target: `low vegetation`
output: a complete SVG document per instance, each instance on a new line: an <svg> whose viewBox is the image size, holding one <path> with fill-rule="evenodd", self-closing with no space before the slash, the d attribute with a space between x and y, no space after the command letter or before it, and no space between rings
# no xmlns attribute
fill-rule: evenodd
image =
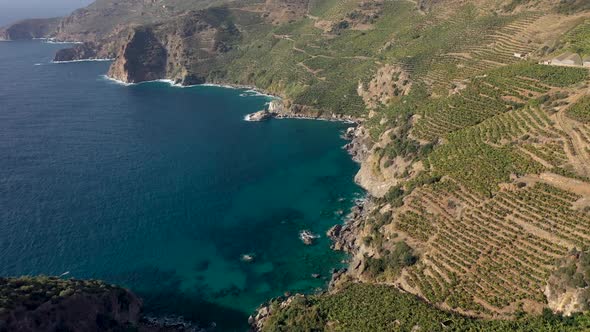
<svg viewBox="0 0 590 332"><path fill-rule="evenodd" d="M584 96L576 103L569 108L567 114L572 118L576 120L586 124L590 124L590 96Z"/></svg>
<svg viewBox="0 0 590 332"><path fill-rule="evenodd" d="M100 281L88 280L77 280L71 279L67 280L54 277L49 277L41 276L39 277L0 278L0 316L12 309L23 307L29 310L33 310L42 304L50 301L56 303L75 294L97 294L106 293L115 288Z"/></svg>
<svg viewBox="0 0 590 332"><path fill-rule="evenodd" d="M365 262L365 269L371 276L375 277L381 274L385 274L391 279L399 275L403 268L411 266L415 264L418 258L414 253L412 248L408 246L405 242L402 241L395 244L393 250L384 250L378 258L372 257L366 257Z"/></svg>
<svg viewBox="0 0 590 332"><path fill-rule="evenodd" d="M391 286L362 284L348 284L336 293L304 298L297 298L288 306L281 309L277 302L272 306L274 313L264 328L264 332L289 331L353 331L362 332L391 331L529 331L541 332L546 331L582 331L590 328L590 315L577 315L567 318L554 315L548 311L539 316L522 318L509 321L488 320L488 321L477 320L439 310L409 294L402 293Z"/></svg>
<svg viewBox="0 0 590 332"><path fill-rule="evenodd" d="M563 42L564 42L568 50L583 55L590 55L590 20L586 20L578 25L565 35Z"/></svg>

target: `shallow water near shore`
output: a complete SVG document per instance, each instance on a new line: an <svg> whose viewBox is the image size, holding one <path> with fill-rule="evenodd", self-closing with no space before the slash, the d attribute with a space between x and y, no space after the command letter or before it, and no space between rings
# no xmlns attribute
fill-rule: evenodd
<svg viewBox="0 0 590 332"><path fill-rule="evenodd" d="M69 271L68 277L102 279L128 287L144 298L147 312L159 317L180 316L208 326L215 321L218 331L245 331L248 315L263 301L286 292L310 292L326 286L330 269L341 266L342 254L331 251L325 234L362 193L352 180L358 167L341 147L346 143L339 135L348 125L334 122L303 120L273 120L262 123L245 122L244 115L261 109L270 99L251 92L212 86L177 89L162 81L134 86L122 86L102 78L109 65L105 62L50 63L53 53L62 46L33 41L0 43L0 229L0 276L35 274L59 275ZM305 246L297 236L304 228L321 235L315 246ZM241 261L243 254L253 254L253 262ZM323 276L319 280L312 277L316 272Z"/></svg>

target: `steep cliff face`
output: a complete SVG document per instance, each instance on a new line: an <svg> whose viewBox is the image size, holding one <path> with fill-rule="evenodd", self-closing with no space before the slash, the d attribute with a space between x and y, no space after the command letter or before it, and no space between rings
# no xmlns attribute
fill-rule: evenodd
<svg viewBox="0 0 590 332"><path fill-rule="evenodd" d="M18 22L0 30L0 40L27 40L35 38L41 38L52 37L53 32L55 31L59 23L60 18L51 18L49 19L29 19Z"/></svg>
<svg viewBox="0 0 590 332"><path fill-rule="evenodd" d="M208 63L218 56L231 50L234 43L240 38L240 33L236 26L231 22L229 13L223 7L212 10L189 12L174 20L161 24L133 29L124 41L117 52L115 61L109 71L109 76L121 81L132 83L166 78L171 79L183 84L192 84L203 83L209 71Z"/></svg>
<svg viewBox="0 0 590 332"><path fill-rule="evenodd" d="M24 332L33 331L41 332L46 331L116 331L137 326L140 318L141 300L128 291L96 281L65 280L56 278L42 277L32 278L0 278L0 331Z"/></svg>
<svg viewBox="0 0 590 332"><path fill-rule="evenodd" d="M139 29L134 31L129 35L128 40L121 48L116 60L111 67L109 71L109 76L118 80L131 83L153 80L165 77L168 56L167 51L160 41L156 37L151 29Z"/></svg>
<svg viewBox="0 0 590 332"><path fill-rule="evenodd" d="M91 59L98 58L98 47L93 43L85 43L83 44L75 45L74 47L66 49L59 50L54 57L54 61L67 61L87 59Z"/></svg>

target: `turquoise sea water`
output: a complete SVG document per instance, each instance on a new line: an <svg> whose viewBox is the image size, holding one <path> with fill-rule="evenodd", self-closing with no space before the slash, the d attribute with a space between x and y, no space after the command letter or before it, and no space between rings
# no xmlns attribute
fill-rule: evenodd
<svg viewBox="0 0 590 332"><path fill-rule="evenodd" d="M263 107L269 98L244 91L215 87L173 88L162 82L123 87L103 78L109 64L102 62L50 64L50 59L59 46L37 42L2 42L0 50L0 275L46 274L57 275L70 271L68 277L102 279L129 287L144 298L147 311L158 316L179 315L208 327L212 321L218 325L217 331L244 331L249 314L262 302L285 292L311 292L326 285L328 279L313 279L310 274L318 273L327 278L331 268L338 267L344 257L330 250L325 231L342 220L337 211L347 211L361 192L352 180L357 167L341 147L346 143L339 137L346 124L303 120L273 120L262 123L243 122L244 116ZM322 235L316 246L304 246L297 234L305 228ZM248 252L257 256L253 263L242 262L240 257Z"/></svg>

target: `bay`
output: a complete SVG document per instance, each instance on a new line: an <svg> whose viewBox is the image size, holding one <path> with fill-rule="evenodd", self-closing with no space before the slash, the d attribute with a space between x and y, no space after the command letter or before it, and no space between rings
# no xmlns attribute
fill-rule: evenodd
<svg viewBox="0 0 590 332"><path fill-rule="evenodd" d="M245 331L248 316L262 302L285 292L313 292L326 286L330 269L341 266L344 256L329 249L330 242L324 234L333 225L342 221L341 212L347 211L362 192L352 181L358 167L341 147L346 143L339 137L348 124L307 120L276 120L260 123L243 121L246 114L262 109L269 98L250 91L210 86L176 88L161 82L124 86L104 79L109 62L50 63L53 52L64 46L32 42L0 42L0 276L70 274L66 277L101 279L130 288L144 299L146 312L157 317L180 316L205 326L215 323L218 331ZM304 228L321 235L316 245L306 247L297 236ZM254 262L242 262L243 254L253 254ZM312 278L316 272L324 278Z"/></svg>

